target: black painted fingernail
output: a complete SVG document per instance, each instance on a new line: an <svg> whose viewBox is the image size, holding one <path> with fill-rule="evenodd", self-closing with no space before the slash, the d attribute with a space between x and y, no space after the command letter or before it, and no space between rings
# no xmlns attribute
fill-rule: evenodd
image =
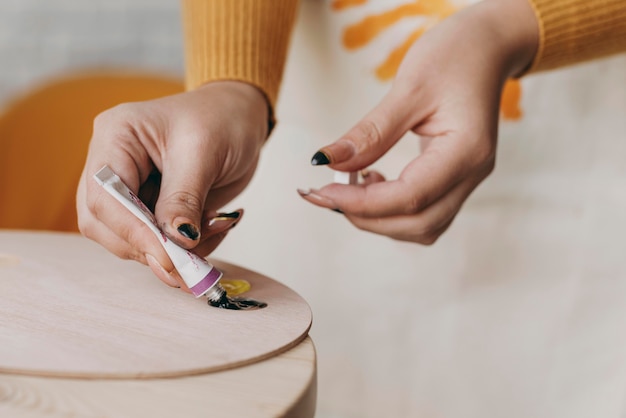
<svg viewBox="0 0 626 418"><path fill-rule="evenodd" d="M196 227L190 224L186 223L184 224L179 225L177 229L180 234L185 237L192 240L197 240L199 237L199 233Z"/></svg>
<svg viewBox="0 0 626 418"><path fill-rule="evenodd" d="M211 226L220 221L231 221L234 219L239 219L242 213L241 209L240 211L236 211L228 213L219 213L213 218L209 221L208 225Z"/></svg>
<svg viewBox="0 0 626 418"><path fill-rule="evenodd" d="M237 219L240 217L241 213L240 211L233 211L235 212L225 213L218 213L216 217L213 219L228 218L233 219Z"/></svg>
<svg viewBox="0 0 626 418"><path fill-rule="evenodd" d="M317 151L314 155L311 160L311 165L317 166L318 165L326 165L330 163L330 159L329 159L328 155L321 151Z"/></svg>
<svg viewBox="0 0 626 418"><path fill-rule="evenodd" d="M333 208L335 209L330 209L333 211L341 214L345 214L344 213L341 209L337 208Z"/></svg>

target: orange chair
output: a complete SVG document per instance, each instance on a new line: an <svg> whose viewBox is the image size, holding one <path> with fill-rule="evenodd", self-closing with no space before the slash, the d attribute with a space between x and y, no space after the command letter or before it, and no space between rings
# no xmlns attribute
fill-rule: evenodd
<svg viewBox="0 0 626 418"><path fill-rule="evenodd" d="M90 73L77 75L52 82L31 92L10 104L0 116L0 228L69 231L77 231L77 218L75 206L75 192L86 156L94 119L97 114L119 103L146 100L184 91L182 81L142 74L114 73Z"/></svg>

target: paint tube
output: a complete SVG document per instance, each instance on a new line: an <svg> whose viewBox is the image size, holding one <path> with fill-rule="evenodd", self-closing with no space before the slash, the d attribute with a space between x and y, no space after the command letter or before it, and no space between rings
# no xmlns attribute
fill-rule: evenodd
<svg viewBox="0 0 626 418"><path fill-rule="evenodd" d="M225 291L218 283L223 274L203 258L179 246L168 238L160 229L153 214L145 205L108 166L105 166L94 175L94 179L110 194L121 203L146 225L158 238L184 282L196 297L206 295L210 301L219 301L225 297Z"/></svg>

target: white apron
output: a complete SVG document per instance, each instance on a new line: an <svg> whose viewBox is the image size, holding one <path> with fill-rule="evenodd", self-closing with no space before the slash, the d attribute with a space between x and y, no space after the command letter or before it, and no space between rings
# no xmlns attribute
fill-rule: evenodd
<svg viewBox="0 0 626 418"><path fill-rule="evenodd" d="M309 160L318 148L335 140L375 106L391 84L379 81L376 70L389 54L426 18L404 18L360 48L348 49L342 41L344 29L371 15L394 9L402 1L373 1L335 12L327 1L306 1L302 4L277 110L279 123L264 151L259 169L248 190L227 208L245 207L245 218L213 255L249 267L282 281L303 295L313 307L314 323L311 333L318 350L318 417L430 417L621 417L626 389L626 103L626 56L529 77L522 81L521 120L501 122L497 169L470 197L454 223L433 247L404 243L357 230L339 214L310 205L298 196L296 188L318 187L332 181L332 172L326 167L310 167ZM418 151L416 137L407 137L374 167L393 178Z"/></svg>

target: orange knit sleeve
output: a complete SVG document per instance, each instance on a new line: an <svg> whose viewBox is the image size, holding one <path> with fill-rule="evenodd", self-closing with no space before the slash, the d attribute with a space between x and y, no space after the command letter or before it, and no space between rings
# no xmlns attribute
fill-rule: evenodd
<svg viewBox="0 0 626 418"><path fill-rule="evenodd" d="M626 0L530 0L538 19L540 34L540 44L530 72L546 70L626 51Z"/></svg>
<svg viewBox="0 0 626 418"><path fill-rule="evenodd" d="M182 14L184 30L186 73L186 88L192 89L210 81L221 80L240 80L258 87L266 96L271 106L275 105L284 67L291 31L296 18L297 0L182 0Z"/></svg>

